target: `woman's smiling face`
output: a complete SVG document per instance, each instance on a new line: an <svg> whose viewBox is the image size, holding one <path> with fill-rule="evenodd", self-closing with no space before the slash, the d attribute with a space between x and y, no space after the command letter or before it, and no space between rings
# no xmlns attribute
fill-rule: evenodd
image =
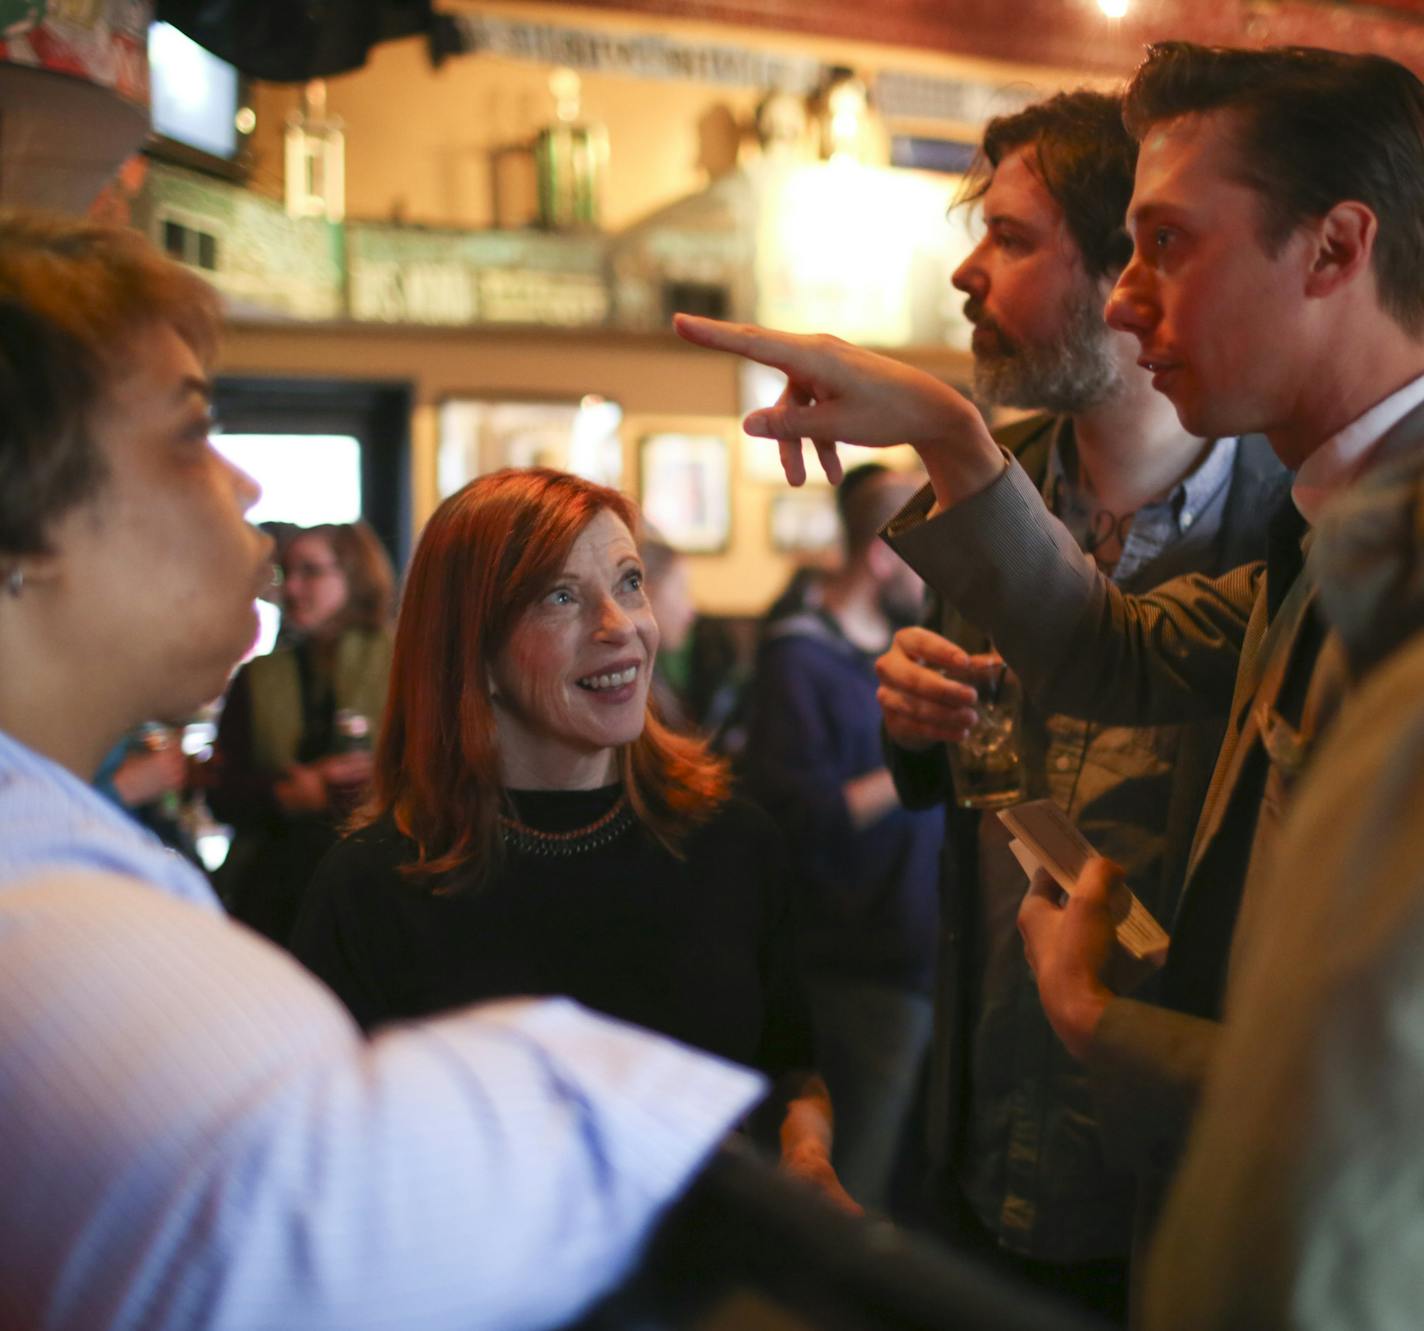
<svg viewBox="0 0 1424 1331"><path fill-rule="evenodd" d="M524 611L490 669L504 783L513 788L576 789L606 784L614 778L616 749L638 738L645 724L649 683L658 645L658 628L643 587L643 569L631 531L611 510L597 512L576 539L558 576L537 602Z"/></svg>

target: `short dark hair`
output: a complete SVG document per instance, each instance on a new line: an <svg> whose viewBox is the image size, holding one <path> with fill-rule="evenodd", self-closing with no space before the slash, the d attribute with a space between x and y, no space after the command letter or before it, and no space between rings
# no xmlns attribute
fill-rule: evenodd
<svg viewBox="0 0 1424 1331"><path fill-rule="evenodd" d="M1236 179L1253 189L1260 198L1260 239L1268 253L1277 253L1297 227L1344 201L1362 202L1374 212L1379 224L1372 259L1382 307L1411 335L1424 330L1424 86L1412 72L1392 59L1306 47L1279 47L1251 50L1171 42L1152 45L1125 94L1124 115L1129 131L1140 140L1152 125L1190 114L1223 111L1235 113Z"/></svg>
<svg viewBox="0 0 1424 1331"><path fill-rule="evenodd" d="M842 530L846 555L854 560L874 542L883 526L900 509L915 487L914 479L881 463L868 462L848 470L836 490L836 507Z"/></svg>
<svg viewBox="0 0 1424 1331"><path fill-rule="evenodd" d="M1015 113L996 117L987 124L981 146L956 204L972 203L983 197L1001 160L1019 149L1032 145L1037 175L1062 212L1089 275L1094 278L1115 277L1130 259L1132 247L1124 223L1132 191L1138 149L1136 140L1124 129L1121 96L1083 90L1057 94Z"/></svg>
<svg viewBox="0 0 1424 1331"><path fill-rule="evenodd" d="M90 435L91 419L112 379L127 369L133 333L147 324L168 323L188 343L201 363L209 366L215 357L220 325L219 298L204 281L158 253L138 232L69 219L17 213L0 215L0 552L14 555L44 553L54 521L98 490L107 472Z"/></svg>

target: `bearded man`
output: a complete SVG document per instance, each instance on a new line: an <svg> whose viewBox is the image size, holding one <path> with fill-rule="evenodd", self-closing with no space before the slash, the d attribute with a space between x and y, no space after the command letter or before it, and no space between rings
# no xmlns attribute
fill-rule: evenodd
<svg viewBox="0 0 1424 1331"><path fill-rule="evenodd" d="M1075 91L990 122L966 198L982 207L983 237L953 276L974 330L975 388L980 400L1039 412L997 432L1079 543L1120 587L1141 592L1183 572L1220 573L1265 553L1265 519L1289 479L1261 437L1202 440L1183 431L1171 403L1153 390L1133 337L1108 329L1102 313L1106 297L1132 250L1123 224L1138 155L1117 97ZM946 805L948 842L941 880L942 923L929 1123L937 1196L950 1238L1033 1282L1119 1320L1124 1319L1133 1210L1133 1170L1106 1156L1084 1070L1053 1037L1014 923L1026 882L996 816L956 808L945 748L914 721L916 699L938 697L939 668L990 646L986 637L946 607L935 605L925 628L903 629L878 665L890 767L907 808ZM1159 920L1170 923L1221 730L1215 725L1128 728L1036 713L1029 707L1024 727L1030 797L1052 797L1094 844L1126 868L1128 880Z"/></svg>

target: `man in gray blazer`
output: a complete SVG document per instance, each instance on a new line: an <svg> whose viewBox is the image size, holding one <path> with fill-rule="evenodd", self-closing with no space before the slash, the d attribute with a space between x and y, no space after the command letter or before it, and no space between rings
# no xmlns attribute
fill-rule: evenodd
<svg viewBox="0 0 1424 1331"><path fill-rule="evenodd" d="M953 276L974 326L975 390L980 399L1040 412L994 432L1081 546L1121 589L1140 593L1185 572L1221 573L1265 554L1265 517L1289 479L1262 436L1204 441L1187 432L1137 361L1137 342L1103 323L1102 305L1132 251L1124 226L1138 146L1123 126L1121 96L1076 90L991 121L961 203L978 205L983 235ZM982 1253L1021 1278L1120 1320L1125 1316L1135 1186L1132 1169L1105 1156L1085 1071L1057 1042L1042 1011L1014 924L1025 880L996 816L957 808L946 747L899 719L942 682L935 663L989 647L982 632L936 598L925 627L902 629L879 663L888 761L903 803L914 808L945 807L948 837L941 872L941 925L928 1127L942 1231L958 1247ZM1138 727L1100 724L1025 707L1022 731L1030 795L1052 797L1104 852L1120 862L1154 916L1169 920L1223 727L1216 723Z"/></svg>
<svg viewBox="0 0 1424 1331"><path fill-rule="evenodd" d="M1260 927L1257 886L1270 864L1281 811L1337 707L1347 678L1343 654L1323 623L1302 557L1309 522L1325 499L1389 460L1424 449L1424 85L1402 66L1385 58L1300 49L1245 51L1171 43L1153 47L1126 94L1126 121L1141 145L1129 221L1135 251L1107 303L1108 322L1138 338L1142 363L1190 431L1205 436L1260 430L1296 477L1291 504L1274 517L1268 559L1218 578L1184 577L1141 597L1125 595L1094 567L995 443L972 406L937 380L838 342L681 321L684 337L775 363L791 375L783 401L747 419L749 433L782 439L788 476L803 475L799 439L810 436L835 473L834 441L915 444L932 484L888 529L893 544L952 605L988 630L1042 707L1123 722L1224 718L1228 727L1192 848L1158 1006L1117 997L1101 977L1112 946L1111 870L1095 861L1065 905L1043 891L1026 900L1020 922L1046 1014L1070 1052L1087 1063L1109 1136L1146 1168L1170 1170L1216 1042L1232 941ZM938 703L919 705L927 736L950 737L967 727L970 690L946 678Z"/></svg>

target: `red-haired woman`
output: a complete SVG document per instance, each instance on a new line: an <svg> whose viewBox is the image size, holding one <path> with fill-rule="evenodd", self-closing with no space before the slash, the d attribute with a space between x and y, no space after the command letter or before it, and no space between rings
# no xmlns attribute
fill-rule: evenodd
<svg viewBox="0 0 1424 1331"><path fill-rule="evenodd" d="M647 701L659 635L643 586L635 507L617 492L551 469L506 470L478 479L442 503L423 532L408 573L397 628L390 692L375 763L373 797L359 830L329 853L311 886L292 942L296 954L340 995L364 1027L502 995L555 993L793 1081L780 1134L783 1162L845 1199L829 1168L829 1107L818 1078L795 1074L809 1065L808 1029L796 985L783 850L774 828L756 808L728 798L726 769L698 743L661 726Z"/></svg>

